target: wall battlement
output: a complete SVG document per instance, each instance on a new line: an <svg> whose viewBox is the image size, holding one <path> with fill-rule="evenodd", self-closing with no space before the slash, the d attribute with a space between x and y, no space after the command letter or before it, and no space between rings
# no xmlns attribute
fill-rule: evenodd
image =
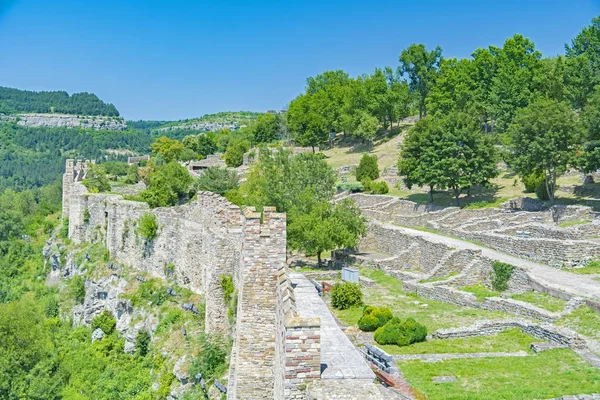
<svg viewBox="0 0 600 400"><path fill-rule="evenodd" d="M221 196L210 192L198 192L196 200L188 204L174 207L150 209L146 203L124 200L120 194L90 194L80 181L85 175L88 163L67 160L63 183L63 217L69 218L69 237L74 243L103 242L113 259L134 269L164 279L175 279L179 284L204 295L206 304L205 330L210 333L226 333L230 328L221 280L223 275L231 275L238 294L236 322L233 328L233 341L228 388L228 399L292 399L296 388L307 379L320 379L320 360L319 319L302 319L297 315L293 290L289 281L286 260L286 213L277 213L275 207L264 207L262 214L252 207L241 209ZM140 234L138 225L141 217L148 213L155 217L159 227L155 238L148 240Z"/></svg>

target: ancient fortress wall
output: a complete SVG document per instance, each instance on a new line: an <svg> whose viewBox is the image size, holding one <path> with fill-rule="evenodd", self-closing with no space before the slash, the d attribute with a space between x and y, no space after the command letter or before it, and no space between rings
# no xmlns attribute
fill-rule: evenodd
<svg viewBox="0 0 600 400"><path fill-rule="evenodd" d="M491 248L534 261L557 267L574 267L584 265L594 258L600 256L600 242L598 238L600 231L600 214L594 212L590 207L574 206L557 206L550 210L540 211L539 204L533 200L525 198L508 201L499 208L471 209L462 209L455 207L444 208L433 205L423 205L389 196L355 194L348 196L356 201L365 216L373 220L389 222L408 227L425 227L465 239L477 241ZM563 221L585 220L589 223L563 228L558 226L554 220Z"/></svg>
<svg viewBox="0 0 600 400"><path fill-rule="evenodd" d="M63 183L63 216L69 218L69 237L74 243L103 242L113 259L136 270L164 279L170 278L198 293L204 294L206 303L205 328L207 332L224 334L230 329L221 281L222 275L232 275L238 295L236 322L233 328L233 346L231 355L228 394L228 399L297 399L305 381L320 378L320 319L301 318L296 312L293 290L288 278L286 262L286 216L267 206L261 214L249 206L241 213L241 209L220 196L210 192L198 192L196 201L176 207L150 209L145 203L124 200L121 195L89 193L81 183L87 168L81 161L67 160ZM153 214L159 226L156 237L151 240L144 239L139 232L139 221L144 214Z"/></svg>

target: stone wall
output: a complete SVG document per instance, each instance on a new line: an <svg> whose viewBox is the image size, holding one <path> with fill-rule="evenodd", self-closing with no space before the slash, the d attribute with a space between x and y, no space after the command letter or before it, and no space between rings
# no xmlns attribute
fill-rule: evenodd
<svg viewBox="0 0 600 400"><path fill-rule="evenodd" d="M320 378L320 322L318 318L301 318L296 312L293 290L289 281L286 263L286 215L275 211L275 207L264 207L262 215L249 206L243 212L224 198L211 192L198 192L195 202L175 207L150 209L146 203L128 201L115 194L91 194L76 178L81 176L82 164L73 165L73 160L68 160L64 176L63 209L69 220L69 237L74 243L103 242L113 259L136 270L165 280L174 266L174 279L181 285L204 295L206 303L205 328L207 332L227 333L229 326L221 281L222 275L231 275L238 293L236 321L233 331L234 342L231 354L228 399L298 398L303 391L303 382ZM144 238L139 231L139 219L146 214L154 216L158 224L157 237L150 239Z"/></svg>

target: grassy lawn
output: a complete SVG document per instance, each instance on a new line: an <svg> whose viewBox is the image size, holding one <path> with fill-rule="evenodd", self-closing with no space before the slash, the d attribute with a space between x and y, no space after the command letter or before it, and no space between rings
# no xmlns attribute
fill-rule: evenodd
<svg viewBox="0 0 600 400"><path fill-rule="evenodd" d="M571 313L558 320L555 324L565 326L581 334L595 339L600 341L600 314L587 306L582 306Z"/></svg>
<svg viewBox="0 0 600 400"><path fill-rule="evenodd" d="M507 352L530 351L529 345L533 342L540 341L533 337L522 332L520 329L514 328L492 336L480 336L464 338L448 339L434 339L419 343L415 343L408 346L385 345L380 347L390 354L425 354L448 353L466 353L489 352Z"/></svg>
<svg viewBox="0 0 600 400"><path fill-rule="evenodd" d="M491 297L496 297L500 296L500 292L493 291L487 288L482 284L476 284L478 285L461 287L459 290L472 293L477 297L477 301L482 301L486 298Z"/></svg>
<svg viewBox="0 0 600 400"><path fill-rule="evenodd" d="M559 312L563 310L566 304L566 301L549 295L545 293L534 291L530 291L520 294L516 294L510 297L513 299L529 303L553 312Z"/></svg>
<svg viewBox="0 0 600 400"><path fill-rule="evenodd" d="M600 274L600 261L596 260L589 263L587 266L580 268L569 269L568 271L573 273L582 274Z"/></svg>
<svg viewBox="0 0 600 400"><path fill-rule="evenodd" d="M450 304L427 299L411 294L402 292L402 282L387 275L381 271L362 267L359 271L361 275L374 280L378 284L372 287L362 289L364 303L370 305L381 307L389 307L394 315L404 319L410 317L425 325L430 333L438 329L469 325L480 319L502 319L511 318L509 314L465 307L461 307ZM362 315L362 306L345 310L333 310L334 314L345 324L351 326L356 325L358 320Z"/></svg>
<svg viewBox="0 0 600 400"><path fill-rule="evenodd" d="M539 399L560 397L564 395L571 395L600 392L600 371L590 365L569 349L554 349L529 357L514 357L448 360L442 362L428 363L417 361L400 362L399 366L408 382L426 395L428 400L445 399L497 400L502 399ZM435 383L431 380L435 376L455 376L459 382Z"/></svg>
<svg viewBox="0 0 600 400"><path fill-rule="evenodd" d="M559 227L565 228L573 226L587 224L591 222L592 221L588 218L587 218L583 220L578 220L566 221L558 224Z"/></svg>

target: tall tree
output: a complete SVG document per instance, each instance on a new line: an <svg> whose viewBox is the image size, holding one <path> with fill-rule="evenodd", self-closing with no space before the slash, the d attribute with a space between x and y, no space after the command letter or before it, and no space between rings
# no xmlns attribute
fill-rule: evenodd
<svg viewBox="0 0 600 400"><path fill-rule="evenodd" d="M183 145L178 140L170 139L165 136L161 136L161 137L155 140L155 142L151 144L152 153L156 156L160 155L165 162L170 162L178 159L184 149Z"/></svg>
<svg viewBox="0 0 600 400"><path fill-rule="evenodd" d="M454 193L457 206L460 205L459 197L463 189L469 188L474 185L489 185L489 180L497 175L495 148L489 137L481 134L478 124L473 118L461 113L452 113L446 116L428 117L418 123L409 134L402 147L399 162L399 174L404 175L404 182L410 187L415 184L422 186L427 184L430 188L430 199L433 200L433 188L438 187L442 189L450 188Z"/></svg>
<svg viewBox="0 0 600 400"><path fill-rule="evenodd" d="M328 142L329 132L330 132L327 121L324 116L317 111L318 107L314 104L320 100L308 94L304 94L299 96L291 102L287 114L287 120L295 142L302 146L309 146L314 148Z"/></svg>
<svg viewBox="0 0 600 400"><path fill-rule="evenodd" d="M274 114L267 113L259 115L256 121L252 126L253 138L253 143L257 144L264 143L268 143L272 142L276 140L278 131L279 125L277 118Z"/></svg>
<svg viewBox="0 0 600 400"><path fill-rule="evenodd" d="M580 140L580 133L576 114L567 103L541 98L519 111L509 129L509 135L511 143L512 158L511 162L514 168L523 176L535 172L543 172L547 191L553 206L555 202L556 181L558 176L565 172L568 166L574 164Z"/></svg>
<svg viewBox="0 0 600 400"><path fill-rule="evenodd" d="M533 42L521 35L517 34L506 40L502 48L491 47L490 51L495 55L496 63L496 70L490 90L491 94L493 118L496 122L497 129L501 132L505 132L518 109L527 106L534 96L536 89L536 82L534 78L539 74L541 53L536 50Z"/></svg>
<svg viewBox="0 0 600 400"><path fill-rule="evenodd" d="M407 49L403 50L399 58L400 63L399 70L400 75L407 74L409 79L409 87L417 99L419 108L419 113L420 117L427 115L426 100L429 90L434 86L435 82L442 58L442 49L438 46L433 50L428 52L423 44L413 44Z"/></svg>

